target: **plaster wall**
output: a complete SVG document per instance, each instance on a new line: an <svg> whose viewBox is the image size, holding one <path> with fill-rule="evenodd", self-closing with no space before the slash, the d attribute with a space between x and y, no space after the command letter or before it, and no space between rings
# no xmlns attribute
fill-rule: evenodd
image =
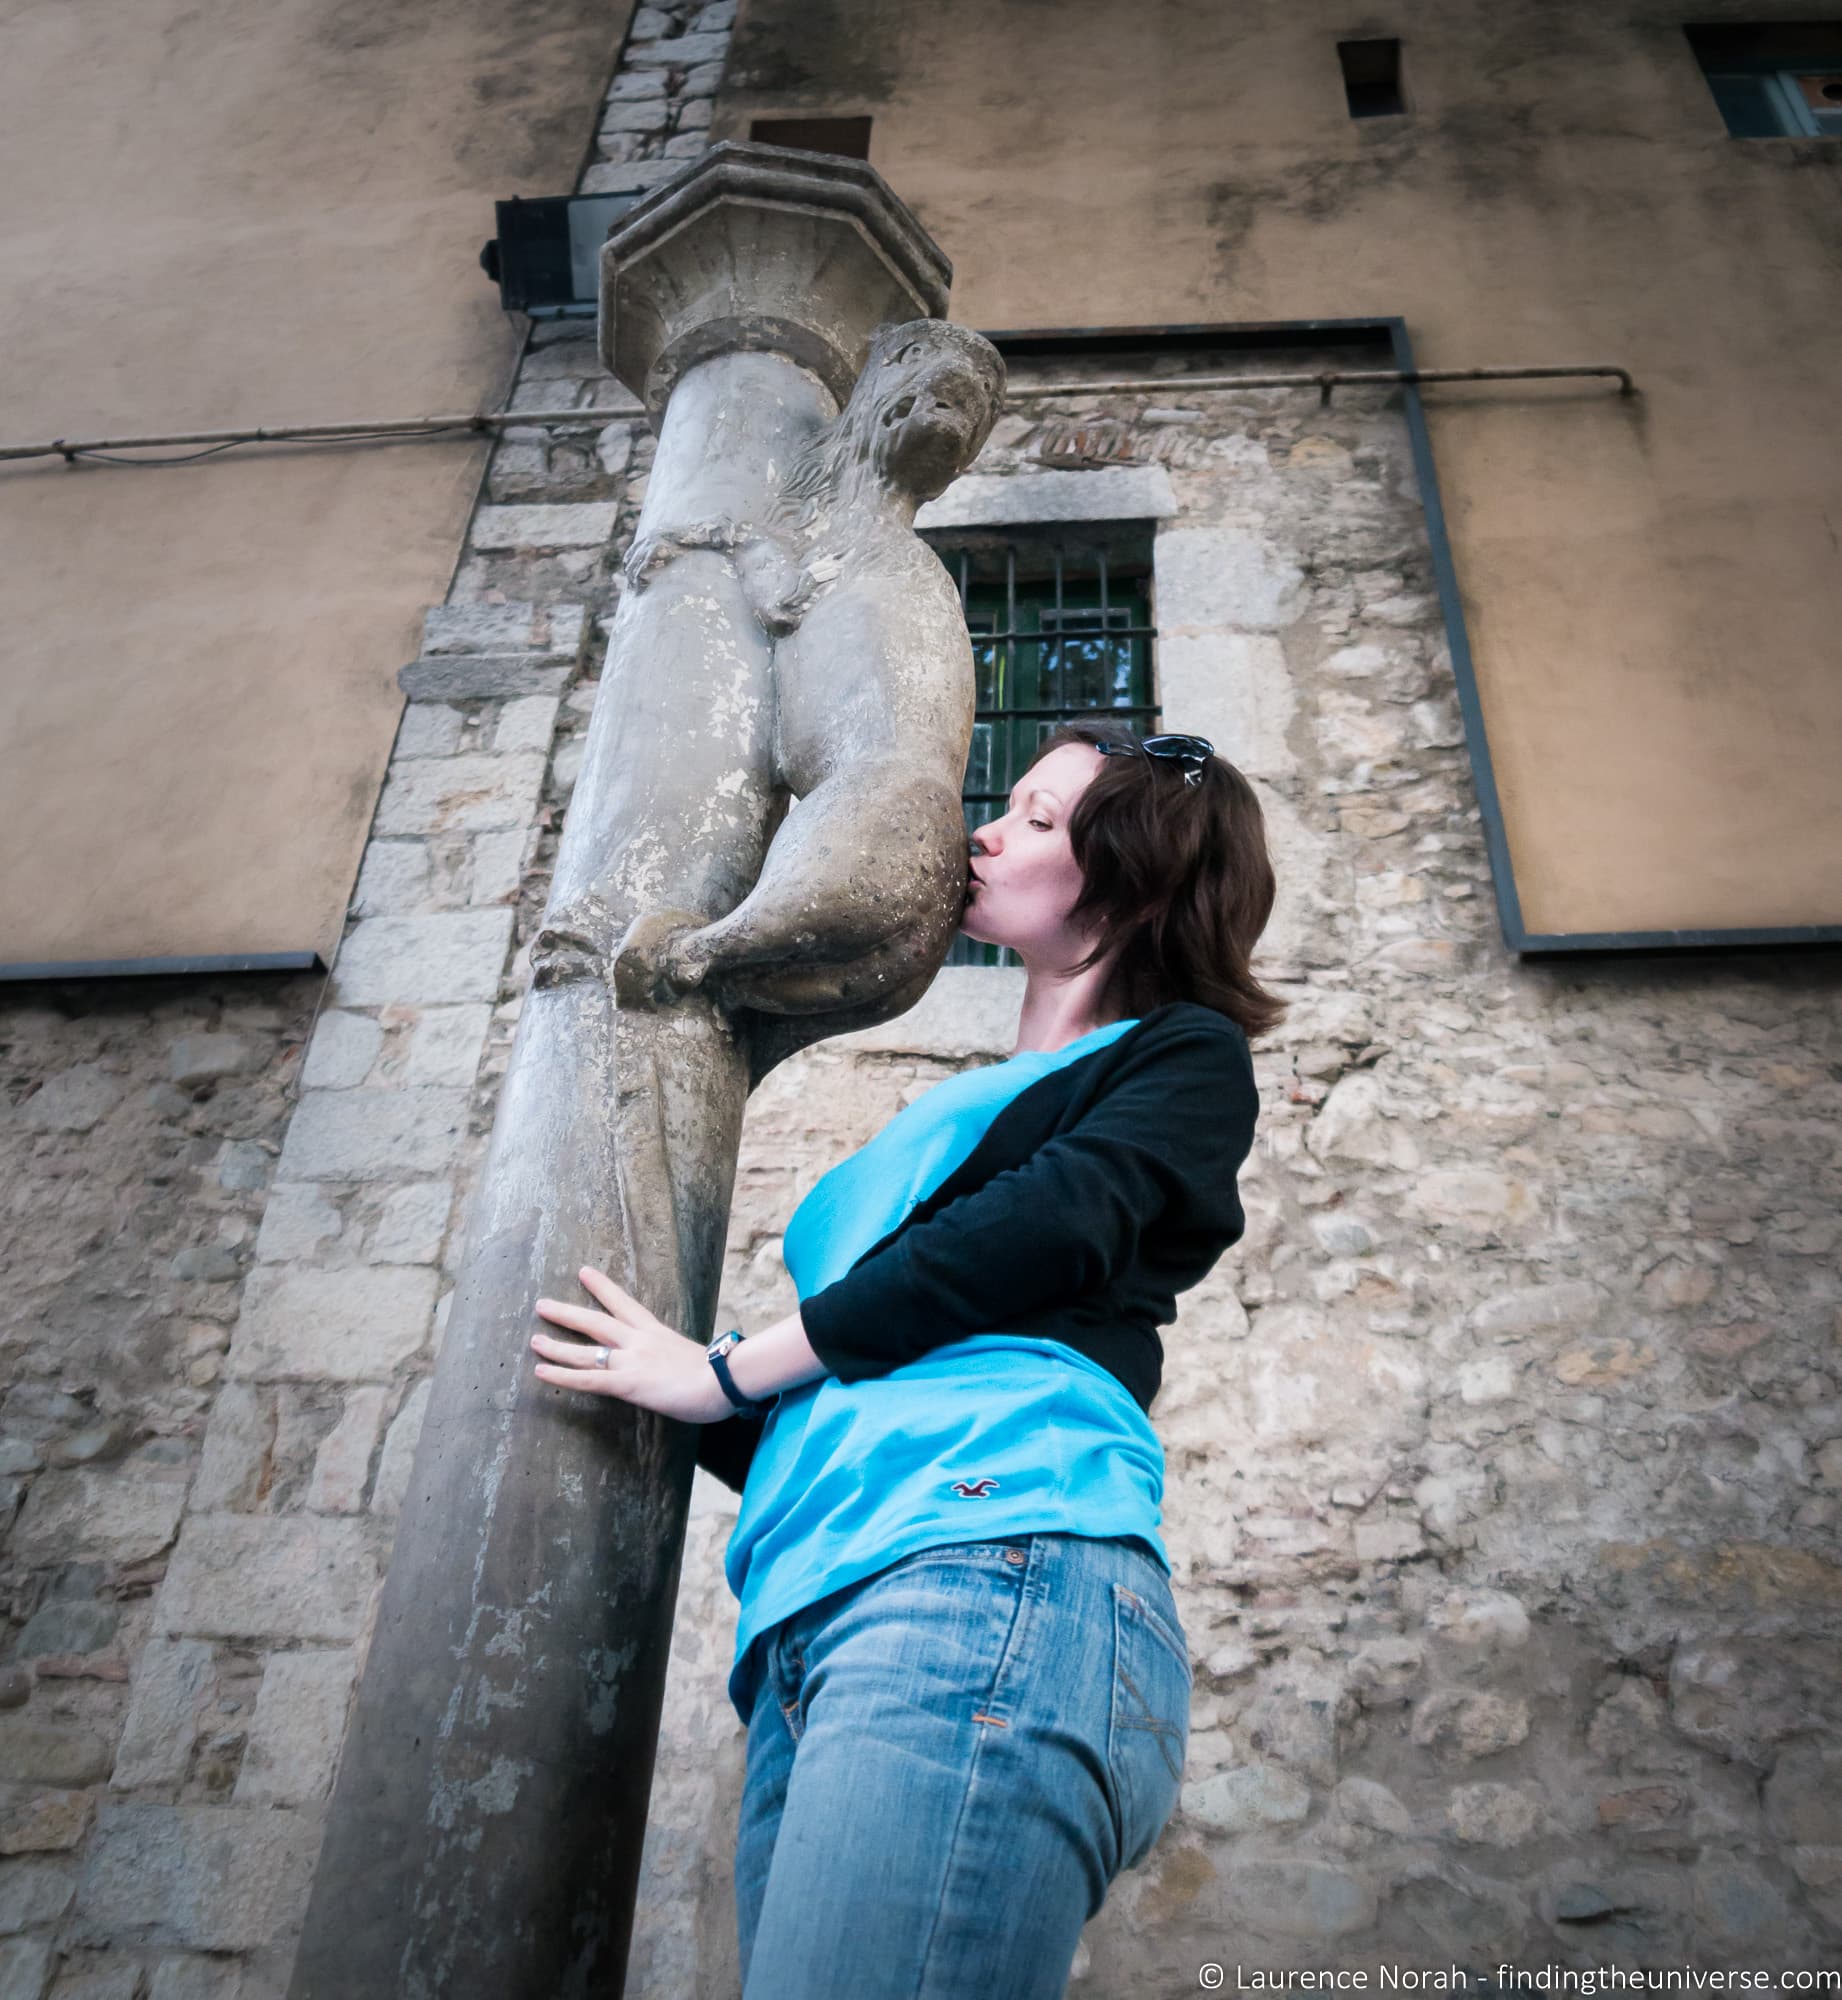
<svg viewBox="0 0 1842 2000"><path fill-rule="evenodd" d="M987 5L955 0L920 11L894 0L747 0L715 129L730 137L764 114L872 115L871 157L955 260L954 315L986 329L1403 315L1423 366L1617 361L1633 370L1643 394L1626 402L1594 383L1429 389L1429 414L1526 925L1537 933L1837 924L1842 797L1831 780L1842 727L1834 635L1842 605L1842 480L1824 421L1842 321L1842 226L1836 142L1730 140L1670 5L1433 0L1404 18L1308 0ZM1334 45L1342 37L1402 34L1409 116L1349 118Z"/></svg>
<svg viewBox="0 0 1842 2000"><path fill-rule="evenodd" d="M9 0L0 10L0 181L9 193L0 246L0 441L19 443L293 423L380 420L500 406L515 356L516 337L477 261L499 196L563 192L574 182L630 8L626 0L540 0L519 9L311 0L159 0L130 8ZM444 591L484 458L477 440L256 450L161 469L40 461L0 468L0 534L7 548L8 621L0 695L0 965L312 951L331 957L401 703L394 672L413 654L421 610Z"/></svg>

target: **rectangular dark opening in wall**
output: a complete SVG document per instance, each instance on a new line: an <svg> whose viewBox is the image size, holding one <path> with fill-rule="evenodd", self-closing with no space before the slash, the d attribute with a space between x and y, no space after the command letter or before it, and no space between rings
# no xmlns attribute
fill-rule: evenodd
<svg viewBox="0 0 1842 2000"><path fill-rule="evenodd" d="M868 161L872 120L868 116L831 118L763 118L752 120L748 136L756 142Z"/></svg>
<svg viewBox="0 0 1842 2000"><path fill-rule="evenodd" d="M1336 44L1351 118L1402 115L1406 110L1401 79L1400 42L1396 38L1343 41Z"/></svg>
<svg viewBox="0 0 1842 2000"><path fill-rule="evenodd" d="M1069 717L1103 710L1115 712L1141 734L1155 733L1159 713L1153 686L1152 534L1140 524L1073 523L1051 530L943 530L926 536L957 583L972 645L976 680L975 720L962 796L967 833L1005 811L1007 794L1053 729ZM1011 952L960 937L946 962L957 965L1015 964Z"/></svg>
<svg viewBox="0 0 1842 2000"><path fill-rule="evenodd" d="M1687 25L1684 31L1731 136L1739 138L1816 137L1842 138L1842 22L1808 22Z"/></svg>

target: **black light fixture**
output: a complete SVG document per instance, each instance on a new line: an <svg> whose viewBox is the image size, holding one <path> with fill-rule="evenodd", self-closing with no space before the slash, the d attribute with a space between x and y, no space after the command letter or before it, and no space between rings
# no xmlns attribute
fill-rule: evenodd
<svg viewBox="0 0 1842 2000"><path fill-rule="evenodd" d="M615 222L641 199L647 188L636 186L627 190L572 196L513 199L494 204L498 234L481 248L480 266L499 287L503 307L539 320L595 317L598 309L599 252Z"/></svg>

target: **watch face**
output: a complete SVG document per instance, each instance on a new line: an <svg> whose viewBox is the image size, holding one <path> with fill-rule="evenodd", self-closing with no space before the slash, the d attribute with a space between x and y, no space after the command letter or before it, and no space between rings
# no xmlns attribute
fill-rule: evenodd
<svg viewBox="0 0 1842 2000"><path fill-rule="evenodd" d="M726 1357L742 1339L740 1332L732 1330L723 1334L710 1344L708 1352L713 1356Z"/></svg>

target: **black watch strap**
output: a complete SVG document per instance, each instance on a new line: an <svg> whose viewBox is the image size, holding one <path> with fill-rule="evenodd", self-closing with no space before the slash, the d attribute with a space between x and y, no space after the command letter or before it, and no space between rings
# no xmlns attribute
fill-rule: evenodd
<svg viewBox="0 0 1842 2000"><path fill-rule="evenodd" d="M728 1353L744 1339L739 1329L733 1329L728 1333L711 1342L706 1351L711 1366L725 1394L739 1414L751 1417L761 1417L771 1408L773 1399L750 1400L734 1381L729 1366Z"/></svg>

